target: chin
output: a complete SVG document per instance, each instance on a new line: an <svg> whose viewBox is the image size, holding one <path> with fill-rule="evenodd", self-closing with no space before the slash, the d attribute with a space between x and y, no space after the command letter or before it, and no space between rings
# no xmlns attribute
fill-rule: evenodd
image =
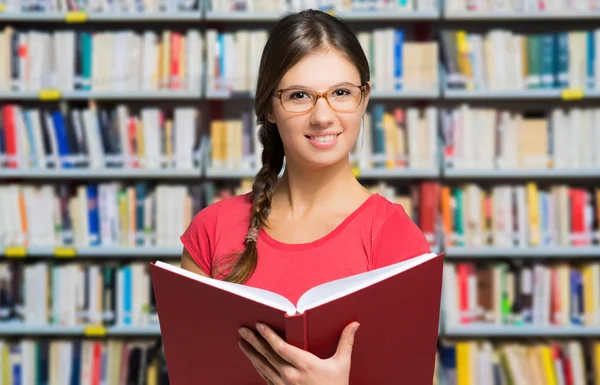
<svg viewBox="0 0 600 385"><path fill-rule="evenodd" d="M349 154L346 152L333 152L325 154L316 154L304 156L303 158L302 164L312 169L319 169L336 166L348 161Z"/></svg>

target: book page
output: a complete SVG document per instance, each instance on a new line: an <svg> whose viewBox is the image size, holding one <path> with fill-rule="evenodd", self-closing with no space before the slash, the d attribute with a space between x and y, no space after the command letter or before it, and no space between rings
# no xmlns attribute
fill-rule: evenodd
<svg viewBox="0 0 600 385"><path fill-rule="evenodd" d="M301 314L307 310L343 297L357 291L400 273L434 258L438 255L434 253L428 253L399 263L363 273L329 282L315 287L304 293L300 298L297 305L298 313Z"/></svg>
<svg viewBox="0 0 600 385"><path fill-rule="evenodd" d="M240 284L218 280L200 275L170 264L158 260L155 264L156 266L204 283L209 285L232 293L240 296L266 305L286 312L289 316L296 314L296 308L288 299L278 294L269 291Z"/></svg>

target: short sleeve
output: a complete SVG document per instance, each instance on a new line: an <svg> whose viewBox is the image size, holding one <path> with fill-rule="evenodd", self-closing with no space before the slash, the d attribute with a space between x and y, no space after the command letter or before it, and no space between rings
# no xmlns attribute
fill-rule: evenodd
<svg viewBox="0 0 600 385"><path fill-rule="evenodd" d="M397 205L395 210L388 216L375 238L372 251L372 268L375 269L413 258L425 253L430 253L431 249L425 236L400 205Z"/></svg>
<svg viewBox="0 0 600 385"><path fill-rule="evenodd" d="M183 245L197 264L208 276L212 276L212 265L214 248L215 244L217 221L221 206L221 202L216 202L204 208L197 213L186 230L181 236L180 239Z"/></svg>

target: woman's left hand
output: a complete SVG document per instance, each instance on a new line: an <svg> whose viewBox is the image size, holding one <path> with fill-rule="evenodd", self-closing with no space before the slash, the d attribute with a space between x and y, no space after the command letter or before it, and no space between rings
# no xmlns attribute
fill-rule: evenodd
<svg viewBox="0 0 600 385"><path fill-rule="evenodd" d="M250 360L263 379L270 385L348 385L350 369L352 348L355 334L359 324L355 322L348 325L343 331L335 354L327 359L322 359L308 352L287 343L270 328L262 324L257 324L258 336L254 331L242 327L239 332L243 339L240 343L240 347L244 353Z"/></svg>

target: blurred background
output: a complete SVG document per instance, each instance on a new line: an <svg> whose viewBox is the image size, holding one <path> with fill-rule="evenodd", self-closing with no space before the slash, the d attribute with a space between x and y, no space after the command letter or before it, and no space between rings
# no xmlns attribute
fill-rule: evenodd
<svg viewBox="0 0 600 385"><path fill-rule="evenodd" d="M428 237L432 250L446 252L435 385L600 385L600 0L247 0L0 0L0 355L0 385L28 384L169 384L147 264L157 259L179 263L182 247L179 237L198 210L220 199L249 191L261 159L253 110L254 87L262 49L278 17L286 11L319 8L347 20L360 40L371 66L372 97L360 139L351 156L357 178L367 187L402 205Z"/></svg>

